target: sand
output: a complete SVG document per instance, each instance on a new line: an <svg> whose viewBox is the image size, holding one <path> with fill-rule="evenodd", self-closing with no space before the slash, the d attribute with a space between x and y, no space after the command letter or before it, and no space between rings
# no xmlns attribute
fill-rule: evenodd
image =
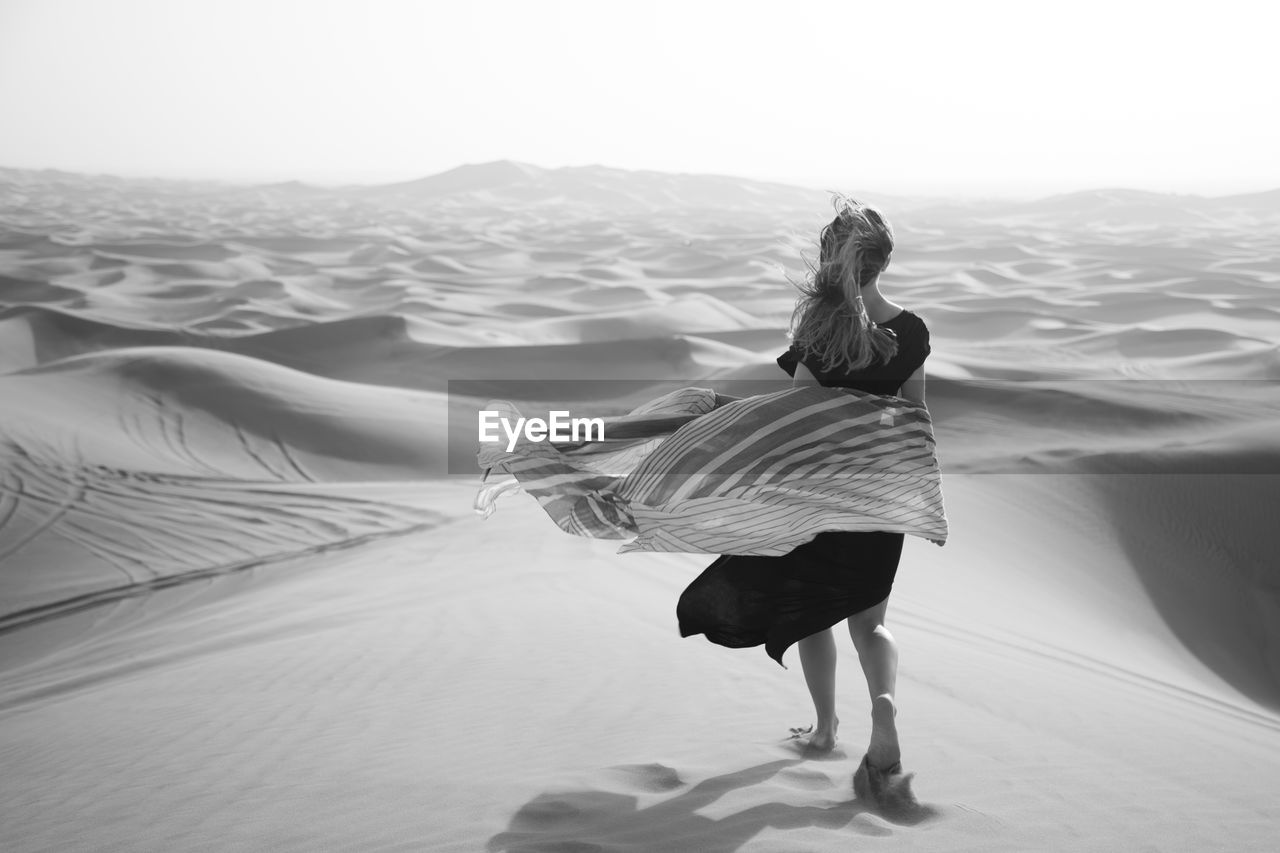
<svg viewBox="0 0 1280 853"><path fill-rule="evenodd" d="M677 635L674 601L710 557L684 554L614 554L618 545L563 535L525 495L507 496L487 521L473 513L474 398L450 395L450 381L471 380L482 390L514 380L550 406L566 378L606 381L580 387L581 406L614 414L655 388L775 378L802 251L829 209L823 192L725 178L493 163L386 187L229 186L0 169L0 848L7 850L690 850L1271 850L1280 827L1280 529L1273 520L1280 498L1280 194L1200 198L1108 189L1026 202L877 198L896 224L899 244L883 290L927 319L934 336L929 385L952 533L945 548L909 540L888 615L903 652L898 688L905 761L925 808L912 820L892 819L856 799L849 783L869 730L864 686L850 642L840 636L840 744L830 758L805 758L786 735L813 715L794 649L781 669L759 649L729 650Z"/></svg>

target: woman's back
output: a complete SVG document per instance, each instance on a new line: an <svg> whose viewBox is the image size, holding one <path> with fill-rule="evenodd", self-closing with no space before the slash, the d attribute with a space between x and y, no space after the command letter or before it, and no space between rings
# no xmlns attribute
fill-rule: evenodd
<svg viewBox="0 0 1280 853"><path fill-rule="evenodd" d="M895 396L899 394L904 383L925 361L931 351L928 328L922 318L905 308L894 317L877 325L882 328L892 330L898 338L898 352L886 363L876 363L857 370L838 368L832 371L824 370L818 360L794 345L776 359L779 366L793 377L797 363L803 363L822 386L851 388L878 395Z"/></svg>

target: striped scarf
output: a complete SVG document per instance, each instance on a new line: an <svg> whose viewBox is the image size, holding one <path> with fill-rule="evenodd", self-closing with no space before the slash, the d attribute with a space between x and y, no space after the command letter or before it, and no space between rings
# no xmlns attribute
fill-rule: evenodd
<svg viewBox="0 0 1280 853"><path fill-rule="evenodd" d="M475 506L487 518L499 496L521 488L533 496L563 531L592 538L633 540L618 551L657 551L780 556L824 531L886 531L912 534L943 545L948 534L931 421L927 409L899 398L883 397L848 389L805 386L734 400L700 388L683 388L646 403L625 416L604 419L604 440L587 442L533 442L521 435L510 452L503 443L483 443L477 457L486 479L492 471L508 472L514 478L481 487ZM510 402L494 401L486 406L513 422L520 414Z"/></svg>

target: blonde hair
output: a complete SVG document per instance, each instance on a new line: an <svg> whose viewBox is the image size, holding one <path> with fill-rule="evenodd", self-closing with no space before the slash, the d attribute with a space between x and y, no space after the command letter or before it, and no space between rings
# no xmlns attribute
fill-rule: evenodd
<svg viewBox="0 0 1280 853"><path fill-rule="evenodd" d="M872 322L863 303L861 289L874 281L887 266L894 246L892 227L878 209L837 193L832 200L837 216L821 231L817 264L806 261L809 271L804 281L796 285L801 292L792 316L791 341L802 351L814 355L826 372L841 368L857 371L877 361L886 363L898 352L897 334Z"/></svg>

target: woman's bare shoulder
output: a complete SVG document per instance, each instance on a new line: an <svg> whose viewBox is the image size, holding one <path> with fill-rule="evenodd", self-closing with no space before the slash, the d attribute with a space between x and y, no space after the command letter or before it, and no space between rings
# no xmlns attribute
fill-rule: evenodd
<svg viewBox="0 0 1280 853"><path fill-rule="evenodd" d="M872 316L872 321L878 324L889 322L897 318L907 311L906 307L890 301L885 301L877 311L878 316Z"/></svg>

